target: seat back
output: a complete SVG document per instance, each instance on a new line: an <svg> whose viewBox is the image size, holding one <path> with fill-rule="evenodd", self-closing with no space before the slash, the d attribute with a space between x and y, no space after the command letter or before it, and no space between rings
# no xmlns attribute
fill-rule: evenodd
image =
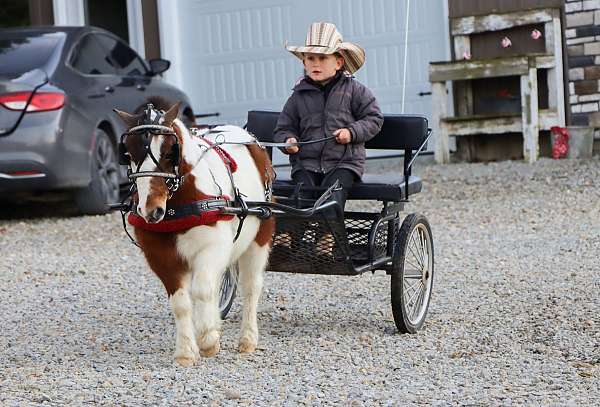
<svg viewBox="0 0 600 407"><path fill-rule="evenodd" d="M400 150L417 150L423 143L426 139L428 134L428 121L424 116L392 114L386 114L384 117L384 122L380 133L366 143L366 148L371 149ZM273 142L273 133L279 116L279 112L267 111L250 111L248 114L247 131L254 134L259 141L269 142Z"/></svg>
<svg viewBox="0 0 600 407"><path fill-rule="evenodd" d="M392 150L404 150L403 167L405 199L408 200L409 190L409 180L414 159L426 146L426 142L430 133L427 120L424 116L388 114L384 116L384 122L381 131L372 139L365 144L366 148ZM273 142L273 134L280 112L266 111L249 111L248 115L247 130L255 136L259 141L268 142Z"/></svg>
<svg viewBox="0 0 600 407"><path fill-rule="evenodd" d="M248 132L252 133L259 141L266 142L273 142L273 133L276 126L279 115L279 112L267 111L248 111L248 119L246 128Z"/></svg>
<svg viewBox="0 0 600 407"><path fill-rule="evenodd" d="M424 116L393 114L385 114L384 121L381 131L373 138L365 143L366 149L406 150L417 150L425 141L428 135L428 120Z"/></svg>

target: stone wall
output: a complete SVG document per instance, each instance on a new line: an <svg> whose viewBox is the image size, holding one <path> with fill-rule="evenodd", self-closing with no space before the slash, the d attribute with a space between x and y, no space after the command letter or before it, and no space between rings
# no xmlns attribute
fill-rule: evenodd
<svg viewBox="0 0 600 407"><path fill-rule="evenodd" d="M566 0L565 4L566 22L566 28L565 33L568 58L569 100L571 115L571 124L600 128L600 0Z"/></svg>

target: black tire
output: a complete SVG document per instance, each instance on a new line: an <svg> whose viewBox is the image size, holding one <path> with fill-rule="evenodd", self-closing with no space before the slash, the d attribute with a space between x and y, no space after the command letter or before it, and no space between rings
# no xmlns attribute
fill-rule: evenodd
<svg viewBox="0 0 600 407"><path fill-rule="evenodd" d="M221 286L219 290L219 309L222 321L226 318L232 306L234 300L236 296L238 276L238 267L236 262L226 270L222 278L221 282Z"/></svg>
<svg viewBox="0 0 600 407"><path fill-rule="evenodd" d="M91 181L88 186L77 191L75 195L75 200L78 210L83 214L89 215L104 214L108 212L108 203L117 203L119 200L119 169L115 149L107 133L97 128L96 132L97 136L91 161Z"/></svg>
<svg viewBox="0 0 600 407"><path fill-rule="evenodd" d="M409 214L404 220L397 234L393 257L391 279L391 301L393 316L397 329L403 333L416 333L422 326L426 317L433 287L434 265L434 252L433 239L430 226L426 218L419 214Z"/></svg>

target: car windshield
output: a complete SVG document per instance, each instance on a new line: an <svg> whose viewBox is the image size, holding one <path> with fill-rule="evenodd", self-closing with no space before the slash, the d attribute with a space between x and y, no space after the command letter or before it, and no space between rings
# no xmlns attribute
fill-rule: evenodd
<svg viewBox="0 0 600 407"><path fill-rule="evenodd" d="M48 60L65 34L60 32L56 33L41 33L37 34L29 33L25 33L6 32L0 34L0 74L22 74L43 66Z"/></svg>

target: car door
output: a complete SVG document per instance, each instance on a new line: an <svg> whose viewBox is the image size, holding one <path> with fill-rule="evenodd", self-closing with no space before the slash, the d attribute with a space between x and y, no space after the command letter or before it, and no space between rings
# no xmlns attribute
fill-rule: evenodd
<svg viewBox="0 0 600 407"><path fill-rule="evenodd" d="M153 95L147 91L151 79L148 74L148 69L143 61L135 51L128 46L122 41L108 34L98 34L97 37L102 46L117 69L117 72L121 79L120 85L120 96L119 100L114 102L118 103L117 108L130 112L135 110L146 102L147 97Z"/></svg>
<svg viewBox="0 0 600 407"><path fill-rule="evenodd" d="M67 149L83 148L90 157L93 152L98 140L97 135L105 132L115 147L119 134L126 130L124 124L117 120L113 110L117 106L115 100L121 99L123 92L120 77L115 63L107 53L98 39L96 32L86 32L76 40L66 60L66 65L72 73L61 81L61 85L67 90L70 110L66 120L64 143ZM126 169L119 166L120 182L127 182ZM105 127L107 122L111 123L110 128Z"/></svg>
<svg viewBox="0 0 600 407"><path fill-rule="evenodd" d="M108 117L114 107L114 99L122 97L120 89L121 78L119 77L117 68L114 63L109 57L94 33L88 33L79 40L69 61L69 65L78 73L69 87L73 90L70 95L73 101L73 107L82 115L94 122L103 117Z"/></svg>
<svg viewBox="0 0 600 407"><path fill-rule="evenodd" d="M63 147L73 157L84 155L89 158L95 145L96 137L100 123L110 122L114 106L114 97L118 98L120 78L117 74L117 69L96 38L94 33L88 31L83 33L74 40L66 55L65 65L67 68L58 80L59 86L65 90L67 97L64 131L62 139ZM116 126L111 129L112 137L117 137L124 129ZM125 170L121 176L125 178ZM116 117L112 122L117 122Z"/></svg>

